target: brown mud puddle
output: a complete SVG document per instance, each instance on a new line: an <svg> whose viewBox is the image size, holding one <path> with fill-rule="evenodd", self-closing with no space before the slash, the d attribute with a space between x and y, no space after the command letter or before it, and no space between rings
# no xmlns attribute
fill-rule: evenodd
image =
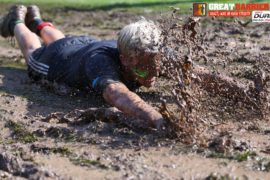
<svg viewBox="0 0 270 180"><path fill-rule="evenodd" d="M77 113L89 108L95 113L101 109L110 110L101 98L76 92L69 96L65 96L65 91L58 87L45 87L31 83L27 75L20 52L9 45L5 39L0 38L0 170L0 179L8 178L35 179L43 178L52 179L109 179L235 179L270 179L270 133L269 114L263 117L249 106L230 98L223 97L201 90L200 106L196 111L197 119L195 128L199 138L187 144L180 139L168 139L155 133L142 130L120 120L113 122L90 113L91 118L75 118ZM269 40L270 36L270 25L250 23L245 26L237 21L221 21L217 19L201 19L201 24L198 28L202 30L198 35L202 35L206 58L200 54L193 61L208 68L214 72L225 74L236 79L240 82L253 85L253 78L258 67L269 76L270 56ZM127 12L106 11L84 12L54 10L44 12L44 18L53 20L58 28L71 35L90 35L103 39L115 39L118 31L123 25L139 19L137 15ZM171 95L171 82L162 76L156 86L150 89L141 88L138 93L141 97L158 109L161 105L160 97L166 100L167 107L175 113L177 109L175 102ZM149 13L143 16L156 20L160 19L160 15L156 13Z"/></svg>

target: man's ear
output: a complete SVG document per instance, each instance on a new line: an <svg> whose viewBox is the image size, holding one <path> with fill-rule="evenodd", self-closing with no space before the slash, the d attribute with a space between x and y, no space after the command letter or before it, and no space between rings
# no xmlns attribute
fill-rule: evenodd
<svg viewBox="0 0 270 180"><path fill-rule="evenodd" d="M119 57L120 57L121 64L125 66L128 66L129 64L128 58L126 56L122 54L121 53Z"/></svg>

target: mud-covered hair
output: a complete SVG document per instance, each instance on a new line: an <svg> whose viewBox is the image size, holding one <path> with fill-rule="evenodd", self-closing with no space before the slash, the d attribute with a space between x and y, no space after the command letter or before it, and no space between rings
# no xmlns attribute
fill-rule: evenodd
<svg viewBox="0 0 270 180"><path fill-rule="evenodd" d="M121 54L136 55L137 55L142 52L157 53L162 42L161 34L161 30L155 25L153 21L145 20L147 19L143 18L142 19L134 23L132 23L124 27L120 32L118 38L118 48Z"/></svg>

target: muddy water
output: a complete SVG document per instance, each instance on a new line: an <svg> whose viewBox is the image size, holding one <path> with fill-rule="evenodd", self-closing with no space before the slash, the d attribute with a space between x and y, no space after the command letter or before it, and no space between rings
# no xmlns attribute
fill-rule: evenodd
<svg viewBox="0 0 270 180"><path fill-rule="evenodd" d="M162 74L157 85L150 89L141 88L136 92L144 99L158 109L162 106L162 100L170 112L169 117L174 119L174 123L179 122L179 114L188 115L175 130L180 130L177 138L169 139L162 135L131 126L120 118L115 123L99 116L94 116L96 112L93 108L103 109L111 111L101 98L95 97L82 93L76 93L71 96L62 96L53 89L32 83L28 78L20 52L9 45L6 40L0 38L0 142L0 178L17 177L29 179L45 178L50 179L88 179L92 177L99 179L181 179L199 179L225 177L245 179L269 179L270 163L269 115L262 116L252 105L233 97L221 95L215 92L207 91L200 85L193 84L188 90L195 90L192 95L194 103L189 104L194 114L184 108L179 110L179 104L185 107L185 102L177 102L178 93L172 93L172 87L179 87L169 78ZM179 59L203 66L215 73L221 73L234 79L243 84L247 91L250 87L255 87L253 82L259 70L264 72L265 76L269 76L269 59L270 51L268 42L270 30L270 26L266 24L256 24L250 23L245 26L237 21L221 21L217 19L202 19L194 27L197 33L191 31L183 32L184 23L192 21L182 16L178 23L180 31L170 33L185 33L187 39L168 39L169 48L175 48L175 43L179 44L182 50ZM135 15L129 12L102 11L94 12L84 12L54 10L44 12L44 18L53 19L58 28L70 34L89 34L100 38L109 39L116 38L117 32L122 26L137 19ZM89 118L76 119L76 113L80 113L91 107ZM143 14L161 23L159 14ZM183 81L188 78L191 72L187 71L186 75L179 71ZM198 51L197 40L204 50ZM184 92L180 89L181 97L190 91ZM267 84L263 92L267 95ZM194 42L189 39L194 36Z"/></svg>

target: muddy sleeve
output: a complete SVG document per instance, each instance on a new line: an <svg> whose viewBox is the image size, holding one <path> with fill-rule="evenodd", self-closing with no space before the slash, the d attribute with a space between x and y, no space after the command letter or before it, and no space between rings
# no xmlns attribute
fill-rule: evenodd
<svg viewBox="0 0 270 180"><path fill-rule="evenodd" d="M101 77L98 77L92 81L92 88L96 91L100 93L102 93L107 86L108 85L114 83L120 83L120 82L117 78L110 76L105 76Z"/></svg>
<svg viewBox="0 0 270 180"><path fill-rule="evenodd" d="M90 60L87 62L86 67L86 73L88 77L88 80L90 80L91 86L97 93L102 93L108 84L121 82L120 79L120 67L115 58L110 56L106 54L99 53L92 56Z"/></svg>

